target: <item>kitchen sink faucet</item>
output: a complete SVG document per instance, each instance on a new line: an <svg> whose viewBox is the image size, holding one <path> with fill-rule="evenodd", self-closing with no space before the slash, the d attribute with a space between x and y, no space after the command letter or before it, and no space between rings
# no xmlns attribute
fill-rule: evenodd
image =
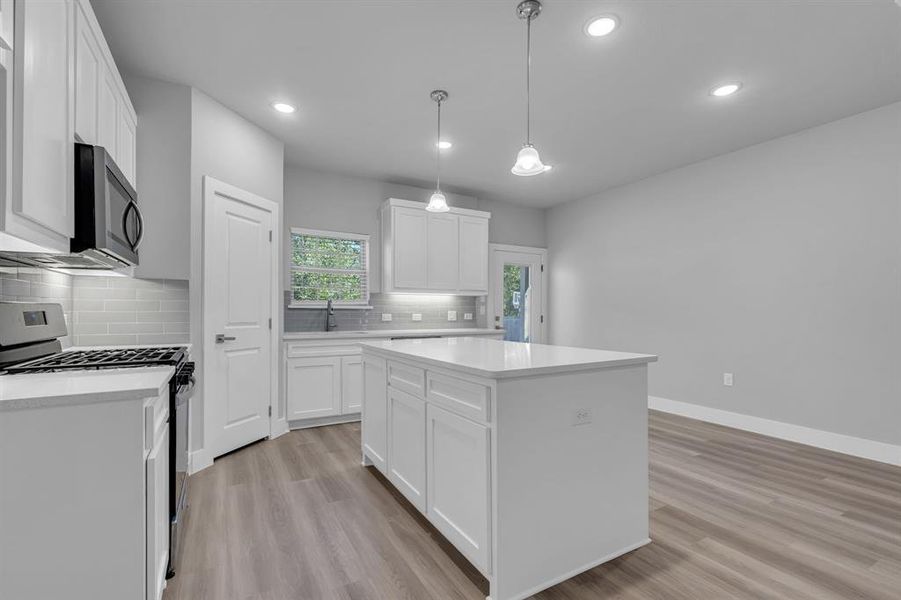
<svg viewBox="0 0 901 600"><path fill-rule="evenodd" d="M326 307L326 317L325 331L328 332L333 330L337 328L337 324L335 318L335 316L332 299L328 299Z"/></svg>

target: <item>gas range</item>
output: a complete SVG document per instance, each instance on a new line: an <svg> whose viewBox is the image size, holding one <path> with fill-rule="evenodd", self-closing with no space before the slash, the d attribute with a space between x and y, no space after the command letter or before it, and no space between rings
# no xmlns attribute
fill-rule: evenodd
<svg viewBox="0 0 901 600"><path fill-rule="evenodd" d="M42 373L75 370L89 370L168 365L178 367L187 361L188 355L186 346L172 346L168 347L136 347L63 351L35 359L9 365L4 369L8 374L27 373Z"/></svg>

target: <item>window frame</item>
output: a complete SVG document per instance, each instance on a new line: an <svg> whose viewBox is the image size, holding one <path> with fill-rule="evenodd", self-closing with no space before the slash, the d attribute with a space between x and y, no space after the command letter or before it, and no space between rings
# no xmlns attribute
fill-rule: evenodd
<svg viewBox="0 0 901 600"><path fill-rule="evenodd" d="M295 265L293 261L293 238L295 234L300 235L365 242L363 269L357 270L333 269L318 269L319 272L354 273L361 271L365 272L365 280L363 292L363 299L356 301L333 301L333 307L347 309L371 309L370 302L370 256L371 246L369 234L362 234L295 227L291 227L289 235L289 291L290 295L289 308L300 308L321 309L327 307L327 302L318 300L294 300L294 272L315 272L317 269Z"/></svg>

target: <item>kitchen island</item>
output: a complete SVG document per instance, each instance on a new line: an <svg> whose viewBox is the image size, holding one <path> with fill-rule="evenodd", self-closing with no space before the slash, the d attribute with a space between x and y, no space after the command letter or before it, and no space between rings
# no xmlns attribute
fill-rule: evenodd
<svg viewBox="0 0 901 600"><path fill-rule="evenodd" d="M648 543L647 366L657 356L465 337L461 338L363 342L363 384L362 446L363 464L375 466L489 580L491 600L519 600Z"/></svg>

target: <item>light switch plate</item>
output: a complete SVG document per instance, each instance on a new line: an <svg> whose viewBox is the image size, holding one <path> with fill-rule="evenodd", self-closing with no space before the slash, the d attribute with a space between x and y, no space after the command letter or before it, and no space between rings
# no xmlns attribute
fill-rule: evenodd
<svg viewBox="0 0 901 600"><path fill-rule="evenodd" d="M393 317L391 313L382 313L381 316L381 320L384 322L391 322Z"/></svg>
<svg viewBox="0 0 901 600"><path fill-rule="evenodd" d="M723 385L726 386L733 386L733 374L731 373L723 373Z"/></svg>
<svg viewBox="0 0 901 600"><path fill-rule="evenodd" d="M473 313L464 313L464 315L463 319L466 320L473 320Z"/></svg>
<svg viewBox="0 0 901 600"><path fill-rule="evenodd" d="M456 311L447 311L447 320L450 321L456 321L457 319L457 315Z"/></svg>
<svg viewBox="0 0 901 600"><path fill-rule="evenodd" d="M412 321L422 321L422 314L420 313L412 313Z"/></svg>
<svg viewBox="0 0 901 600"><path fill-rule="evenodd" d="M591 423L593 418L592 410L589 408L583 408L581 409L576 409L573 414L573 426L586 425Z"/></svg>

